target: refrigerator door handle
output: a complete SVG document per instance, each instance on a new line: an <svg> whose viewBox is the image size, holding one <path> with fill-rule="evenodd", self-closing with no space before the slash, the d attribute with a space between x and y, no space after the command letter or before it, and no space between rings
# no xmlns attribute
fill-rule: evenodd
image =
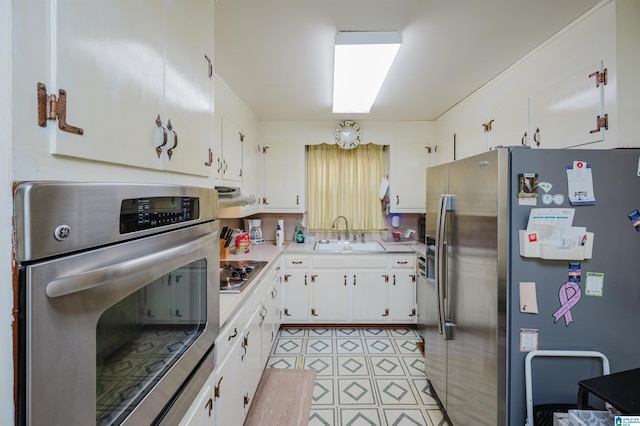
<svg viewBox="0 0 640 426"><path fill-rule="evenodd" d="M446 314L445 310L446 268L446 243L444 238L446 227L446 216L448 201L448 194L441 194L437 218L435 257L437 304L438 308L438 330L445 340L447 339L445 323Z"/></svg>

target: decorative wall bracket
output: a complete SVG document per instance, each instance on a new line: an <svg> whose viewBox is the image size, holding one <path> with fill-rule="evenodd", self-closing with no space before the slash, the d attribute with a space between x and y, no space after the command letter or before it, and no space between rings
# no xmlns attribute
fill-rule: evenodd
<svg viewBox="0 0 640 426"><path fill-rule="evenodd" d="M74 134L83 135L84 133L83 129L71 125L66 122L66 106L67 102L66 97L66 91L60 88L58 98L55 94L47 95L45 84L39 82L37 85L38 111L38 125L41 127L46 127L49 119L58 120L58 126L60 130Z"/></svg>

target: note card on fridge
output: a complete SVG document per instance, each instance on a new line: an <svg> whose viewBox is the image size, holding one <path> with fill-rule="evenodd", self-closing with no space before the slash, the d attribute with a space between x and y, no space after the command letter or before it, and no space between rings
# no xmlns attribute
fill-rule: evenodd
<svg viewBox="0 0 640 426"><path fill-rule="evenodd" d="M526 313L537 314L538 312L536 289L535 282L520 282L520 313Z"/></svg>

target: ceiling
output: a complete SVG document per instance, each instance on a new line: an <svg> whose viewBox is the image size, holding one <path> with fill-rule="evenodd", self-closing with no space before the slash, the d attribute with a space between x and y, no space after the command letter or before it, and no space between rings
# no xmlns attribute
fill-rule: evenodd
<svg viewBox="0 0 640 426"><path fill-rule="evenodd" d="M324 121L350 119L383 121L434 120L482 85L517 61L602 0L217 0L215 26L215 70L220 79L263 121ZM377 30L401 30L403 37L403 44L375 102L369 114L332 114L333 44L337 31L356 31Z"/></svg>

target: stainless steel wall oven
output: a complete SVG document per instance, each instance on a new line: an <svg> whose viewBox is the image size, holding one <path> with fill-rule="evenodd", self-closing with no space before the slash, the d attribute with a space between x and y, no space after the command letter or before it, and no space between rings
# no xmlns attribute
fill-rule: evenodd
<svg viewBox="0 0 640 426"><path fill-rule="evenodd" d="M20 185L15 194L16 256L19 261L20 293L20 423L28 425L56 424L75 425L130 425L176 423L191 403L208 374L199 374L198 369L213 370L212 346L219 331L219 231L217 191L208 189L165 185L39 182Z"/></svg>

